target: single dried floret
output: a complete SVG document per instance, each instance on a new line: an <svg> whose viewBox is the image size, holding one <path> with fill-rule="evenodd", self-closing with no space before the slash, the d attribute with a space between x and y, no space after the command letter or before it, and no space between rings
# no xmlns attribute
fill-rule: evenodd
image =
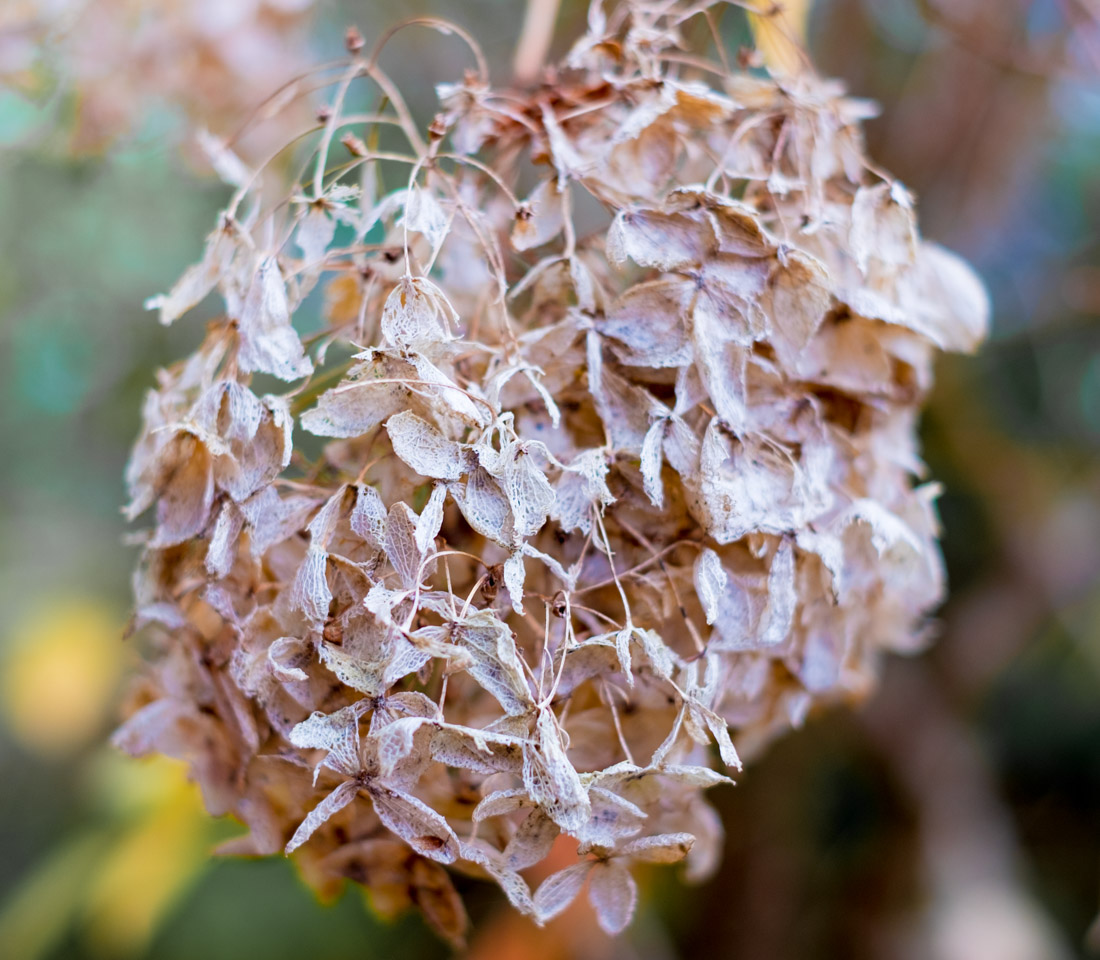
<svg viewBox="0 0 1100 960"><path fill-rule="evenodd" d="M158 642L138 710L118 735L125 749L188 757L214 811L233 810L253 833L237 849L309 858L309 875L405 889L443 936L459 941L466 916L441 864L496 881L514 906L544 922L586 890L605 931L623 930L637 905L634 864L683 862L689 879L705 878L721 851L721 824L703 794L814 707L866 696L883 652L919 649L944 590L932 485L913 485L922 468L913 424L939 349L973 349L988 323L984 290L962 261L919 237L911 194L864 160L858 123L868 110L807 71L780 80L736 73L712 90L682 65L680 24L704 5L621 3L609 17L594 3L587 34L547 85L499 97L481 68L440 91L444 109L423 134L373 57L349 59L306 179L275 204L256 178L213 232L201 263L152 306L170 323L215 289L227 307L193 358L160 374L128 472L131 519L154 507L157 514L135 576L136 618ZM544 860L563 834L575 842L579 860L530 890L520 872ZM376 84L384 116L344 114L347 85L362 77ZM312 287L322 287L323 328L302 339L293 316ZM373 124L401 128L409 153L377 152ZM255 395L254 373L294 382L285 395ZM327 157L338 131L356 136L352 162Z"/></svg>

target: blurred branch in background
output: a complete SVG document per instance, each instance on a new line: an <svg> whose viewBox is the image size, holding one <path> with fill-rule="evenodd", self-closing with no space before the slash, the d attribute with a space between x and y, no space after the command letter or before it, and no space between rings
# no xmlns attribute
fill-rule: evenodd
<svg viewBox="0 0 1100 960"><path fill-rule="evenodd" d="M1021 858L1009 812L1005 808L980 743L943 690L940 678L920 660L889 665L887 695L877 697L863 715L865 729L913 804L919 833L920 871L928 904L923 922L889 955L914 960L1059 960L1072 956L1057 930L1021 882Z"/></svg>
<svg viewBox="0 0 1100 960"><path fill-rule="evenodd" d="M793 74L807 66L806 47L808 21L812 0L784 0L778 3L771 0L752 0L745 8L760 11L747 14L756 47L768 68L777 73Z"/></svg>
<svg viewBox="0 0 1100 960"><path fill-rule="evenodd" d="M521 84L527 84L536 80L544 65L552 42L554 30L560 7L560 0L527 0L525 17L513 59L513 70L516 81Z"/></svg>

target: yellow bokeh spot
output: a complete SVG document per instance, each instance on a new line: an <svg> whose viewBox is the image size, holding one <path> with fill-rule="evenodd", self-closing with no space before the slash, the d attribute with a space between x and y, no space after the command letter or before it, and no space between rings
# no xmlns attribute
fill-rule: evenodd
<svg viewBox="0 0 1100 960"><path fill-rule="evenodd" d="M812 0L754 0L754 6L761 13L749 13L749 19L756 45L772 74L794 74L803 69L807 62L804 51L809 13Z"/></svg>
<svg viewBox="0 0 1100 960"><path fill-rule="evenodd" d="M198 787L189 780L185 763L161 757L115 764L101 754L94 763L93 789L131 794L123 804L104 810L110 816L63 840L16 887L0 908L0 957L4 960L45 960L74 929L95 955L116 960L145 952L161 924L206 868L213 839L222 830L204 811Z"/></svg>
<svg viewBox="0 0 1100 960"><path fill-rule="evenodd" d="M119 838L88 881L83 909L88 943L98 955L110 957L129 956L145 950L165 916L191 886L209 860L210 820L203 808L197 785L187 781L184 764L162 759L145 772L160 783L160 797L150 811Z"/></svg>
<svg viewBox="0 0 1100 960"><path fill-rule="evenodd" d="M121 639L122 626L105 606L93 600L73 599L36 605L34 614L20 619L8 639L0 670L0 709L13 736L31 751L53 755L66 753L88 742L100 731L125 662L126 649Z"/></svg>

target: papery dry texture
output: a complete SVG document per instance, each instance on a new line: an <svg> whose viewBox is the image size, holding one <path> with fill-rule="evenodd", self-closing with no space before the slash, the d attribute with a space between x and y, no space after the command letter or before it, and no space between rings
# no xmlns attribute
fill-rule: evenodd
<svg viewBox="0 0 1100 960"><path fill-rule="evenodd" d="M623 930L636 907L632 864L685 862L689 879L705 878L721 852L721 823L703 797L750 753L822 704L858 699L872 689L880 653L919 649L944 588L931 485L913 485L923 473L914 426L938 350L972 350L988 324L985 292L964 262L918 235L911 194L865 159L859 124L872 110L808 71L783 79L720 70L681 49L681 29L706 5L593 5L587 34L538 88L498 92L480 67L439 91L443 110L422 129L371 53L346 62L306 179L278 206L258 200L259 172L245 172L199 263L153 305L170 324L216 290L225 307L192 357L160 374L128 472L131 518L155 510L136 576L136 626L145 626L158 651L117 741L133 753L158 751L189 759L212 813L234 812L251 830L230 848L253 855L293 850L310 882L324 890L346 876L366 885L387 910L415 902L442 935L460 942L466 915L444 867L495 879L516 907L543 922L565 908L585 887L605 930ZM564 834L576 840L578 861L530 890L522 875ZM374 83L381 113L347 115L343 105L352 82ZM323 326L303 339L292 318L321 301ZM406 150L379 151L377 127L403 133Z"/></svg>

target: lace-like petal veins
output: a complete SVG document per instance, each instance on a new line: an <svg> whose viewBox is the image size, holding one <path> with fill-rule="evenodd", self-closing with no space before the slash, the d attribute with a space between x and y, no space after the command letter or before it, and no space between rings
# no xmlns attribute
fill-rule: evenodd
<svg viewBox="0 0 1100 960"><path fill-rule="evenodd" d="M390 417L406 408L409 394L407 388L400 383L388 382L372 382L372 380L392 380L386 365L379 362L369 362L352 369L349 380L320 395L316 405L302 414L300 422L303 428L317 436L344 438L362 436Z"/></svg>
<svg viewBox="0 0 1100 960"><path fill-rule="evenodd" d="M434 546L435 540L439 533L443 522L445 501L447 494L447 487L442 484L435 484L417 522L415 537L416 544L422 556L428 554Z"/></svg>
<svg viewBox="0 0 1100 960"><path fill-rule="evenodd" d="M537 864L548 855L553 844L560 833L560 828L540 809L533 809L520 824L503 851L504 860L509 868L518 871Z"/></svg>
<svg viewBox="0 0 1100 960"><path fill-rule="evenodd" d="M548 709L539 710L535 739L524 746L523 779L531 797L564 831L571 832L580 829L587 820L591 812L589 800L575 768L568 760L557 721Z"/></svg>
<svg viewBox="0 0 1100 960"><path fill-rule="evenodd" d="M491 817L505 815L530 805L526 790L521 788L513 788L494 791L482 799L474 810L472 816L475 823Z"/></svg>
<svg viewBox="0 0 1100 960"><path fill-rule="evenodd" d="M478 466L471 471L465 484L451 487L452 493L465 519L475 531L501 545L510 547L513 537L514 524L510 504L498 482L482 467Z"/></svg>
<svg viewBox="0 0 1100 960"><path fill-rule="evenodd" d="M157 525L152 544L156 547L167 547L182 543L200 534L207 524L214 499L214 483L212 459L205 443L191 433L181 431L173 436L159 458L156 485L160 495L156 507Z"/></svg>
<svg viewBox="0 0 1100 960"><path fill-rule="evenodd" d="M613 340L616 351L624 363L652 367L679 367L691 362L694 352L686 321L694 293L693 286L678 280L661 279L632 286L610 306L606 318L596 322L600 334Z"/></svg>
<svg viewBox="0 0 1100 960"><path fill-rule="evenodd" d="M488 421L483 406L477 404L448 376L421 354L412 354L407 358L414 368L419 379L416 383L416 389L421 393L428 391L433 408L438 410L443 418L457 417L464 423L475 426L483 426Z"/></svg>
<svg viewBox="0 0 1100 960"><path fill-rule="evenodd" d="M467 670L481 686L496 698L507 714L517 716L526 714L535 706L524 674L511 629L488 611L480 611L454 626L454 642L469 651L473 661Z"/></svg>
<svg viewBox="0 0 1100 960"><path fill-rule="evenodd" d="M327 619L332 599L332 594L327 577L328 555L324 549L318 546L311 545L308 550L295 578L290 598L291 608L298 609L312 622L316 624L322 623Z"/></svg>
<svg viewBox="0 0 1100 960"><path fill-rule="evenodd" d="M629 687L633 687L635 682L632 670L632 655L630 647L634 632L632 625L628 625L614 635L614 646L621 670Z"/></svg>
<svg viewBox="0 0 1100 960"><path fill-rule="evenodd" d="M351 803L355 798L360 788L360 783L352 779L341 784L325 797L306 817L298 827L285 849L285 853L289 854L305 843L328 819Z"/></svg>
<svg viewBox="0 0 1100 960"><path fill-rule="evenodd" d="M526 577L526 570L522 552L518 551L511 554L505 562L504 567L504 583L509 595L514 612L520 615L524 613L523 603L524 585Z"/></svg>
<svg viewBox="0 0 1100 960"><path fill-rule="evenodd" d="M683 266L702 263L717 247L716 239L709 223L692 219L682 214L667 214L655 210L638 209L620 211L610 227L606 241L608 258L619 265L629 258L639 265L667 271Z"/></svg>
<svg viewBox="0 0 1100 960"><path fill-rule="evenodd" d="M385 826L408 843L413 850L440 863L453 863L458 855L458 839L445 820L423 802L409 794L374 781L368 781L366 788L371 798L376 813Z"/></svg>
<svg viewBox="0 0 1100 960"><path fill-rule="evenodd" d="M535 916L535 907L527 884L518 873L510 869L503 863L503 859L498 852L481 846L479 841L471 842L460 841L460 850L462 858L481 867L497 882L511 904L524 915Z"/></svg>
<svg viewBox="0 0 1100 960"><path fill-rule="evenodd" d="M515 532L522 537L532 536L540 530L554 504L554 491L546 477L530 455L519 452L514 461L504 469L503 488L511 506Z"/></svg>
<svg viewBox="0 0 1100 960"><path fill-rule="evenodd" d="M609 465L604 450L584 450L574 458L562 472L555 487L555 502L552 513L564 531L580 530L586 534L590 531L592 510L614 502L607 484Z"/></svg>
<svg viewBox="0 0 1100 960"><path fill-rule="evenodd" d="M731 739L726 720L710 710L706 709L701 712L706 725L719 747L720 756L727 767L741 770L742 764Z"/></svg>
<svg viewBox="0 0 1100 960"><path fill-rule="evenodd" d="M628 926L635 910L638 897L637 886L629 871L623 864L614 859L594 864L590 872L588 898L595 910L597 921L602 929L609 935L616 935Z"/></svg>
<svg viewBox="0 0 1100 960"><path fill-rule="evenodd" d="M377 745L378 758L382 775L387 777L391 775L400 763L415 752L417 735L430 721L430 717L410 716L396 719L386 725L373 736Z"/></svg>
<svg viewBox="0 0 1100 960"><path fill-rule="evenodd" d="M669 209L691 211L700 206L706 209L715 227L721 252L755 258L768 256L774 250L774 245L761 224L760 217L756 209L743 202L690 186L672 190L665 202Z"/></svg>
<svg viewBox="0 0 1100 960"><path fill-rule="evenodd" d="M699 552L694 567L694 582L698 597L703 607L707 624L713 624L718 616L720 608L720 599L727 589L728 577L717 554L709 548L705 548Z"/></svg>
<svg viewBox="0 0 1100 960"><path fill-rule="evenodd" d="M208 573L217 579L224 579L229 573L236 556L239 537L244 525L244 518L236 504L230 501L223 504L210 539L205 560L205 565Z"/></svg>
<svg viewBox="0 0 1100 960"><path fill-rule="evenodd" d="M297 638L285 637L274 641L268 649L267 658L273 672L280 680L289 681L308 681L309 677L301 667L308 663L309 657L309 652L304 642Z"/></svg>
<svg viewBox="0 0 1100 960"><path fill-rule="evenodd" d="M577 834L577 838L580 843L610 848L614 847L623 839L637 834L641 829L647 815L638 805L598 786L589 786L589 798L592 809L590 819Z"/></svg>
<svg viewBox="0 0 1100 960"><path fill-rule="evenodd" d="M596 861L582 861L551 875L544 880L534 894L534 906L536 919L541 925L564 911L578 896L590 871Z"/></svg>
<svg viewBox="0 0 1100 960"><path fill-rule="evenodd" d="M322 642L317 649L322 664L344 684L370 696L377 696L383 691L383 663L365 661L349 654L336 645Z"/></svg>
<svg viewBox="0 0 1100 960"><path fill-rule="evenodd" d="M403 411L389 418L386 427L395 453L414 470L422 476L445 480L458 480L470 466L470 455L465 445L448 440L433 426L409 411Z"/></svg>
<svg viewBox="0 0 1100 960"><path fill-rule="evenodd" d="M356 500L349 519L349 524L354 532L361 537L375 550L383 550L385 546L385 537L387 517L387 511L380 495L375 488L364 484L359 484L356 488Z"/></svg>
<svg viewBox="0 0 1100 960"><path fill-rule="evenodd" d="M359 773L360 763L359 750L360 746L359 719L369 706L369 701L361 701L330 714L317 711L291 729L289 737L291 744L299 748L325 750L328 754L321 763L349 777L353 777ZM320 764L315 771L315 778L320 769Z"/></svg>
<svg viewBox="0 0 1100 960"><path fill-rule="evenodd" d="M152 306L170 323L217 289L226 304L191 357L160 372L142 407L142 431L126 471L130 519L156 508L134 576L135 627L150 625L155 655L120 745L187 758L211 810L235 813L251 830L235 849L256 854L311 840L307 877L321 888L350 877L393 908L415 902L442 936L459 945L467 918L441 862L494 879L518 909L543 920L560 912L585 886L603 929L620 932L635 909L634 862L684 863L689 880L713 872L723 846L721 820L702 795L741 766L733 741L761 745L823 703L872 686L880 654L916 646L945 587L932 486L924 487L916 423L940 349L972 349L988 327L988 296L962 260L919 238L910 195L865 157L860 126L869 109L808 69L793 84L733 68L711 82L689 42L716 1L592 3L588 33L541 83L502 92L478 68L439 89L441 112L403 158L377 152L373 128L412 127L395 88L382 115L350 117L336 93L322 140L356 126L307 176L279 195L276 169L259 181L216 143L212 162L241 186L195 267ZM518 870L546 867L563 832L585 859L547 879L533 897ZM261 397L257 375L297 380L317 366L322 374ZM408 159L408 184L385 193L378 175ZM273 114L302 90L294 84L260 113ZM293 328L297 313L310 328L308 351Z"/></svg>
<svg viewBox="0 0 1100 960"><path fill-rule="evenodd" d="M719 544L729 544L754 531L780 534L800 525L800 504L792 496L794 470L791 464L772 453L730 439L715 420L708 426L702 445L700 472L701 476L699 505L709 532Z"/></svg>
<svg viewBox="0 0 1100 960"><path fill-rule="evenodd" d="M639 838L629 841L616 851L619 856L626 857L636 861L663 864L671 864L684 859L692 849L696 839L691 833L670 833Z"/></svg>
<svg viewBox="0 0 1100 960"><path fill-rule="evenodd" d="M274 257L267 257L261 261L252 280L238 319L240 343L238 362L243 370L264 372L288 381L307 376L313 372L312 362L305 355L302 345L290 322L290 312L284 280Z"/></svg>
<svg viewBox="0 0 1100 960"><path fill-rule="evenodd" d="M768 316L773 342L785 362L793 365L797 357L817 332L833 303L833 298L828 275L823 265L813 258L796 251L791 251L775 265L768 279L768 287L761 299L761 307Z"/></svg>
<svg viewBox="0 0 1100 960"><path fill-rule="evenodd" d="M431 748L433 758L443 764L486 774L501 772L518 774L522 768L522 756L525 745L524 741L518 738L451 724L435 724L436 732L432 739Z"/></svg>
<svg viewBox="0 0 1100 960"><path fill-rule="evenodd" d="M411 348L421 345L439 343L446 338L446 315L433 286L428 281L405 276L400 280L385 302L381 323L382 332L387 342L401 348Z"/></svg>
<svg viewBox="0 0 1100 960"><path fill-rule="evenodd" d="M644 438L640 457L644 491L652 504L659 508L664 504L664 492L661 474L663 459L663 444L667 422L660 418L651 425Z"/></svg>
<svg viewBox="0 0 1100 960"><path fill-rule="evenodd" d="M417 543L416 534L419 518L404 502L398 502L391 507L387 519L385 551L404 588L410 590L418 586L422 554Z"/></svg>
<svg viewBox="0 0 1100 960"><path fill-rule="evenodd" d="M732 784L733 782L730 778L710 768L694 765L666 764L660 768L660 774L681 783L700 787L704 789L721 784Z"/></svg>

